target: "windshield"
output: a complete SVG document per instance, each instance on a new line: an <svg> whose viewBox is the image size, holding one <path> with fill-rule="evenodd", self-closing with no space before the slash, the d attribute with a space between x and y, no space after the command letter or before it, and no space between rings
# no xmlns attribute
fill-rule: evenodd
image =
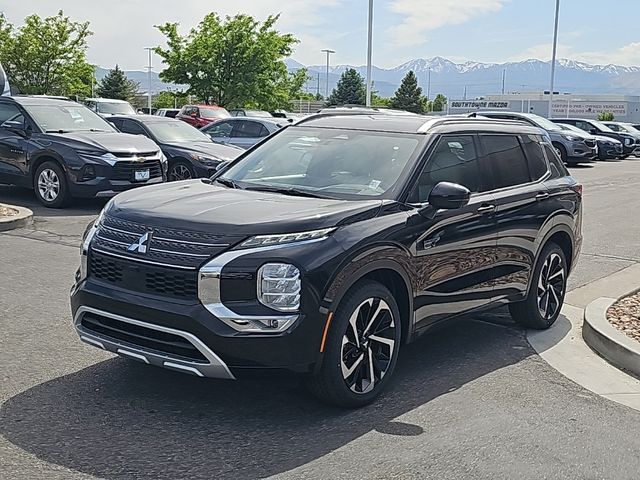
<svg viewBox="0 0 640 480"><path fill-rule="evenodd" d="M136 112L133 108L129 103L109 102L98 102L96 108L99 113L110 114L136 114Z"/></svg>
<svg viewBox="0 0 640 480"><path fill-rule="evenodd" d="M536 123L545 130L550 131L559 131L563 129L560 126L553 122L543 117L536 115L531 115L529 118Z"/></svg>
<svg viewBox="0 0 640 480"><path fill-rule="evenodd" d="M592 124L598 128L599 130L610 133L615 133L614 130L613 130L605 125L605 124L600 122L596 120L590 120L591 124Z"/></svg>
<svg viewBox="0 0 640 480"><path fill-rule="evenodd" d="M576 133L585 134L585 132L579 128L573 125L567 124L559 124L564 130L568 130Z"/></svg>
<svg viewBox="0 0 640 480"><path fill-rule="evenodd" d="M201 117L208 118L228 118L230 115L227 110L222 108L218 109L200 108L200 113Z"/></svg>
<svg viewBox="0 0 640 480"><path fill-rule="evenodd" d="M184 142L189 142L202 141L211 142L210 138L192 126L182 121L176 120L177 121L157 122L145 122L145 124L152 134L158 141L163 143Z"/></svg>
<svg viewBox="0 0 640 480"><path fill-rule="evenodd" d="M399 134L379 132L303 127L292 127L280 133L248 154L225 173L223 179L231 180L243 188L251 189L270 188L290 189L306 193L345 199L355 199L363 197L381 197L394 186L417 149L423 136L413 134Z"/></svg>
<svg viewBox="0 0 640 480"><path fill-rule="evenodd" d="M632 125L630 124L619 124L620 126L623 130L624 131L631 134L639 134L640 132L640 130L639 130Z"/></svg>
<svg viewBox="0 0 640 480"><path fill-rule="evenodd" d="M111 124L89 109L87 107L69 102L69 105L33 105L25 106L25 108L44 132L49 132L94 131L103 131L114 132L116 131Z"/></svg>

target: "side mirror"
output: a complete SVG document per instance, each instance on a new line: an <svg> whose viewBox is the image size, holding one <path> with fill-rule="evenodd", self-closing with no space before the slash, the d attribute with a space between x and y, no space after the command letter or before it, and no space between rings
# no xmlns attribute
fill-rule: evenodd
<svg viewBox="0 0 640 480"><path fill-rule="evenodd" d="M458 184L447 182L439 182L432 190L428 198L429 205L438 209L458 209L464 207L469 202L471 192L465 187Z"/></svg>
<svg viewBox="0 0 640 480"><path fill-rule="evenodd" d="M220 172L231 162L227 161L223 161L219 163L215 168L216 173Z"/></svg>

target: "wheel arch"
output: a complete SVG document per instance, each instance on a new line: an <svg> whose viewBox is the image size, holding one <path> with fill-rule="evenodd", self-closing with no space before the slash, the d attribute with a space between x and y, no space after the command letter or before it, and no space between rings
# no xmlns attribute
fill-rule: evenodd
<svg viewBox="0 0 640 480"><path fill-rule="evenodd" d="M534 267L538 262L541 254L544 248L550 243L554 243L558 245L564 253L567 264L567 272L571 271L575 257L574 245L575 243L574 235L570 227L564 224L557 224L547 232L539 243L536 253ZM530 277L527 293L528 294L533 284L533 279Z"/></svg>
<svg viewBox="0 0 640 480"><path fill-rule="evenodd" d="M345 266L340 271L333 279L326 291L322 303L329 311L335 311L345 294L359 282L366 279L378 282L390 290L397 302L401 316L402 343L409 343L413 336L413 302L414 298L411 278L405 265L408 265L408 254L399 248L391 246L382 246L375 249L364 252L356 256Z"/></svg>

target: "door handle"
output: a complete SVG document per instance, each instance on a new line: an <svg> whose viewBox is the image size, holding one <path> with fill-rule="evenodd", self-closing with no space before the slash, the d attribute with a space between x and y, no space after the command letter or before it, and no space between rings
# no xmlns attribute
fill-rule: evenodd
<svg viewBox="0 0 640 480"><path fill-rule="evenodd" d="M550 194L547 192L541 192L537 194L535 198L539 201L542 200L549 198Z"/></svg>
<svg viewBox="0 0 640 480"><path fill-rule="evenodd" d="M478 208L477 211L478 213L483 215L486 214L492 213L496 210L496 206L494 205L486 205Z"/></svg>

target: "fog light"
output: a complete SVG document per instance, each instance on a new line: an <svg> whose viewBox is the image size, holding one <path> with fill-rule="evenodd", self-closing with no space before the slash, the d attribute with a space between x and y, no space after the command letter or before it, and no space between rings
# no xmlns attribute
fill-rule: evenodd
<svg viewBox="0 0 640 480"><path fill-rule="evenodd" d="M96 173L95 168L93 165L86 165L83 171L82 180L90 180L96 177Z"/></svg>
<svg viewBox="0 0 640 480"><path fill-rule="evenodd" d="M262 266L258 272L258 299L264 305L275 310L286 312L298 311L300 305L300 299L301 283L299 269L292 265L281 263L269 263Z"/></svg>

